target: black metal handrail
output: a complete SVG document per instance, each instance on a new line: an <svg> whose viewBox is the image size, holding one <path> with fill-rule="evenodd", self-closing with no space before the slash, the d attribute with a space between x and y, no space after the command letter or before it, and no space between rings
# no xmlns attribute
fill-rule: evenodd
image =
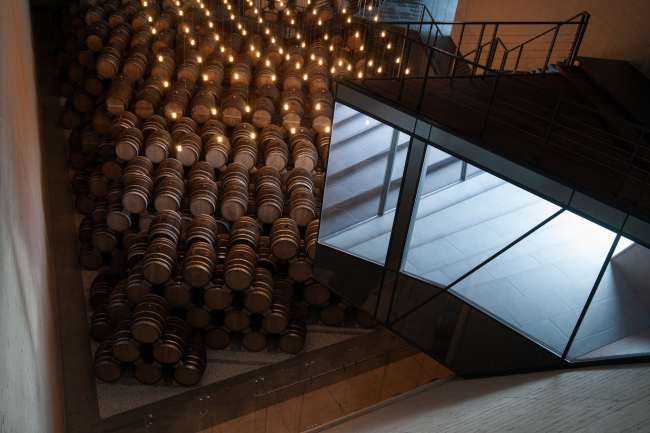
<svg viewBox="0 0 650 433"><path fill-rule="evenodd" d="M465 63L472 71L481 70L483 74L493 76L494 80L478 138L482 137L490 116L490 111L495 98L495 94L500 80L504 79L554 99L556 103L552 118L546 132L544 141L540 152L536 160L538 165L541 163L555 125L561 105L567 104L586 112L632 128L640 134L633 151L627 160L626 169L622 172L614 170L622 175L618 188L614 197L617 197L629 175L632 166L645 137L650 137L650 128L646 127L586 105L582 103L555 93L522 80L517 77L464 58L415 39L408 37L408 24L407 31L403 34L390 30L380 29L403 41L405 48L403 52L405 60L401 64L408 65L410 54L413 46L420 46L427 54L427 68L424 74L418 77L409 76L409 80L421 79L422 83L417 111L421 109L424 98L427 80L434 77L429 77L429 68L431 68L431 60L433 55L447 56L453 64L452 73L446 77L435 78L453 78L453 72L458 62ZM582 17L580 23L570 24L580 24L581 28L576 34L571 53L571 59L575 59L589 19L589 14L584 12L571 19ZM397 79L399 83L397 102L401 102L402 94L407 72L401 67L399 71L393 79ZM650 182L650 169L633 206L637 206L647 187ZM378 30L378 26L370 22L364 22L371 41ZM362 85L365 80L386 79L369 77L364 74L361 78ZM366 57L364 63L367 67L368 56L372 55L372 47L366 51ZM491 42L494 47L496 37ZM631 140L621 138L627 142ZM557 26L554 33L557 35ZM550 50L546 62L550 56Z"/></svg>

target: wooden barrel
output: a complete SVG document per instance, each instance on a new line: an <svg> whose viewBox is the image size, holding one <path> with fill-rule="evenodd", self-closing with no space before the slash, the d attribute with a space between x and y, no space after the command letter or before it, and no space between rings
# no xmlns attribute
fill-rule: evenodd
<svg viewBox="0 0 650 433"><path fill-rule="evenodd" d="M299 282L304 282L311 278L312 274L312 265L310 260L309 260L305 251L304 241L300 241L300 248L298 253L295 258L295 260L290 263L287 269L288 274L294 281Z"/></svg>
<svg viewBox="0 0 650 433"><path fill-rule="evenodd" d="M231 330L235 332L240 332L250 327L250 315L247 311L239 309L234 309L227 312L224 319L225 325Z"/></svg>
<svg viewBox="0 0 650 433"><path fill-rule="evenodd" d="M157 342L160 338L162 334L169 315L168 306L164 298L155 294L151 294L143 297L138 305L134 308L131 330L134 339L145 344L151 344Z"/></svg>
<svg viewBox="0 0 650 433"><path fill-rule="evenodd" d="M90 242L92 234L94 225L94 221L90 215L85 216L80 224L78 232L78 238L81 243Z"/></svg>
<svg viewBox="0 0 650 433"><path fill-rule="evenodd" d="M94 373L96 377L105 382L114 382L121 378L124 370L123 365L112 356L112 333L101 343L95 353L94 364Z"/></svg>
<svg viewBox="0 0 650 433"><path fill-rule="evenodd" d="M99 251L104 252L108 252L113 250L117 247L118 241L116 236L109 228L105 221L96 222L93 228L93 234L91 240L94 248Z"/></svg>
<svg viewBox="0 0 650 433"><path fill-rule="evenodd" d="M263 329L258 326L251 325L251 329L245 332L242 337L242 346L247 350L253 352L259 352L267 347L268 339L266 334Z"/></svg>
<svg viewBox="0 0 650 433"><path fill-rule="evenodd" d="M152 132L146 140L144 147L144 154L155 164L159 164L169 157L172 139L170 134L166 131L161 129Z"/></svg>
<svg viewBox="0 0 650 433"><path fill-rule="evenodd" d="M210 81L214 81L220 84L222 83L225 75L225 71L224 66L221 60L212 59L208 59L205 64L203 70L204 78L206 78Z"/></svg>
<svg viewBox="0 0 650 433"><path fill-rule="evenodd" d="M113 118L110 128L109 133L112 139L116 139L126 128L133 127L140 128L140 122L136 115L128 111L124 111L123 113Z"/></svg>
<svg viewBox="0 0 650 433"><path fill-rule="evenodd" d="M225 37L223 41L223 45L225 50L223 55L227 58L233 57L233 60L229 60L232 62L237 55L240 51L242 43L242 39L239 33L231 33L226 37Z"/></svg>
<svg viewBox="0 0 650 433"><path fill-rule="evenodd" d="M289 172L287 179L287 189L289 193L300 188L304 188L312 192L314 188L314 182L313 177L310 170L306 168L297 166Z"/></svg>
<svg viewBox="0 0 650 433"><path fill-rule="evenodd" d="M298 102L294 100L288 100L283 106L281 112L282 119L282 123L285 128L290 129L295 128L301 126L302 120L304 116L304 110L302 105Z"/></svg>
<svg viewBox="0 0 650 433"><path fill-rule="evenodd" d="M147 209L153 190L153 181L149 176L138 175L132 177L127 187L126 183L123 192L122 201L123 207L130 213L141 213Z"/></svg>
<svg viewBox="0 0 650 433"><path fill-rule="evenodd" d="M305 234L305 247L307 255L311 259L315 261L316 247L318 236L319 220L315 219L308 224Z"/></svg>
<svg viewBox="0 0 650 433"><path fill-rule="evenodd" d="M113 289L108 299L107 312L112 322L117 323L121 322L126 316L132 312L133 308L128 302L126 295L126 280L122 280Z"/></svg>
<svg viewBox="0 0 650 433"><path fill-rule="evenodd" d="M245 116L247 112L246 110L247 106L246 100L239 95L232 95L224 98L222 105L222 118L224 123L229 126L235 126L241 122Z"/></svg>
<svg viewBox="0 0 650 433"><path fill-rule="evenodd" d="M216 169L224 167L228 163L230 152L230 144L228 139L224 135L218 134L220 135L214 134L205 144L205 160L209 163Z"/></svg>
<svg viewBox="0 0 650 433"><path fill-rule="evenodd" d="M165 238L157 238L151 242L146 251L143 261L143 274L147 280L155 284L160 284L169 280L176 266L176 244L170 240Z"/></svg>
<svg viewBox="0 0 650 433"><path fill-rule="evenodd" d="M94 96L98 96L104 92L105 88L103 79L99 76L95 67L90 67L86 73L84 81L84 88L90 95Z"/></svg>
<svg viewBox="0 0 650 433"><path fill-rule="evenodd" d="M223 217L230 221L235 221L247 213L249 202L249 196L248 187L236 182L232 182L223 187L221 197L220 210Z"/></svg>
<svg viewBox="0 0 650 433"><path fill-rule="evenodd" d="M133 267L144 258L148 245L148 237L147 232L143 230L136 237L131 245L128 250L127 260L130 267Z"/></svg>
<svg viewBox="0 0 650 433"><path fill-rule="evenodd" d="M102 48L96 63L96 71L99 77L105 79L113 78L120 70L122 66L122 50L123 48L116 43L110 42Z"/></svg>
<svg viewBox="0 0 650 433"><path fill-rule="evenodd" d="M181 162L174 158L168 158L163 161L160 164L156 169L155 174L154 183L156 186L159 182L168 177L174 177L182 180L184 175L184 169Z"/></svg>
<svg viewBox="0 0 650 433"><path fill-rule="evenodd" d="M117 10L113 12L109 15L108 22L109 26L113 29L119 25L126 23L128 18L127 14L122 10Z"/></svg>
<svg viewBox="0 0 650 433"><path fill-rule="evenodd" d="M293 67L285 69L283 73L283 84L284 88L289 88L293 87L302 88L303 84L303 73L301 69Z"/></svg>
<svg viewBox="0 0 650 433"><path fill-rule="evenodd" d="M276 113L275 108L270 98L264 97L259 97L252 103L252 120L254 125L259 128L263 128L269 125Z"/></svg>
<svg viewBox="0 0 650 433"><path fill-rule="evenodd" d="M138 129L134 127L130 127L123 130L121 134L117 138L115 144L115 152L117 156L123 160L128 161L139 155L143 145L144 139L142 132Z"/></svg>
<svg viewBox="0 0 650 433"><path fill-rule="evenodd" d="M73 104L74 108L80 113L86 113L92 110L94 105L92 100L93 96L87 91L83 85L79 85L72 96Z"/></svg>
<svg viewBox="0 0 650 433"><path fill-rule="evenodd" d="M163 91L153 86L149 86L145 85L134 97L134 111L140 118L145 119L153 115L157 112L163 96ZM160 79L157 77L151 77L149 78Z"/></svg>
<svg viewBox="0 0 650 433"><path fill-rule="evenodd" d="M185 133L178 143L178 146L175 158L182 162L185 167L189 167L195 164L201 156L202 152L202 142L200 137L194 133Z"/></svg>
<svg viewBox="0 0 650 433"><path fill-rule="evenodd" d="M140 344L134 341L132 337L131 330L132 315L128 315L125 319L118 323L113 334L112 349L113 356L120 361L126 363L131 363L137 361L141 355Z"/></svg>
<svg viewBox="0 0 650 433"><path fill-rule="evenodd" d="M224 280L229 287L234 290L244 290L249 287L254 277L256 267L257 255L255 251L248 245L239 244L232 247L226 256L224 267Z"/></svg>
<svg viewBox="0 0 650 433"><path fill-rule="evenodd" d="M163 101L165 117L170 121L184 117L190 103L191 97L187 92L177 88L174 88L167 93Z"/></svg>
<svg viewBox="0 0 650 433"><path fill-rule="evenodd" d="M215 182L215 171L213 167L208 163L204 161L199 162L195 163L189 171L187 178L188 180L188 187L191 191L195 186L195 185L201 181L208 181Z"/></svg>
<svg viewBox="0 0 650 433"><path fill-rule="evenodd" d="M278 347L285 353L298 353L304 346L307 333L307 329L306 325L309 312L306 306L299 303L291 303L291 314L289 323L287 327L287 332L281 336L278 343Z"/></svg>
<svg viewBox="0 0 650 433"><path fill-rule="evenodd" d="M134 371L134 375L138 383L149 385L158 384L162 380L164 376L162 367L156 362L151 353L151 348L146 347L143 354L139 360L137 365Z"/></svg>
<svg viewBox="0 0 650 433"><path fill-rule="evenodd" d="M213 247L209 244L205 242L194 242L189 248L183 262L183 278L186 283L193 287L204 287L212 280L213 272L216 262L216 253Z"/></svg>
<svg viewBox="0 0 650 433"><path fill-rule="evenodd" d="M217 196L218 192L217 187L214 181L202 179L193 185L190 191L189 200L189 208L193 216L194 215L213 215L217 209Z"/></svg>
<svg viewBox="0 0 650 433"><path fill-rule="evenodd" d="M181 218L177 211L170 210L161 210L156 214L151 223L148 230L148 240L150 243L159 238L165 238L170 240L175 244L177 244L181 236Z"/></svg>
<svg viewBox="0 0 650 433"><path fill-rule="evenodd" d="M305 101L305 95L300 87L288 87L283 90L281 97L280 102L283 106L283 110L288 110L289 108L285 108L284 105L289 102L293 101L297 102L300 106L304 105Z"/></svg>
<svg viewBox="0 0 650 433"><path fill-rule="evenodd" d="M254 279L249 289L247 289L244 298L244 305L246 309L254 313L261 313L269 309L273 300L274 288L273 276L269 270L257 267L255 274Z"/></svg>
<svg viewBox="0 0 650 433"><path fill-rule="evenodd" d="M228 252L229 236L228 234L217 234L217 240L214 246L217 253L217 263L224 264L226 256Z"/></svg>
<svg viewBox="0 0 650 433"><path fill-rule="evenodd" d="M258 151L256 143L254 139L248 138L241 138L234 144L233 149L232 157L233 161L243 164L248 171L252 170L255 166L257 162Z"/></svg>
<svg viewBox="0 0 650 433"><path fill-rule="evenodd" d="M123 73L131 76L134 80L138 81L143 78L149 65L149 60L148 51L143 52L144 45L136 45L130 49L124 61L122 69Z"/></svg>
<svg viewBox="0 0 650 433"><path fill-rule="evenodd" d="M316 205L314 196L312 192L304 188L298 188L291 193L290 200L290 215L292 220L294 220L299 227L304 227L314 220L316 215Z"/></svg>
<svg viewBox="0 0 650 433"><path fill-rule="evenodd" d="M268 142L264 148L265 165L274 167L278 170L281 171L285 169L287 164L289 152L288 148L286 144L283 140L273 139Z"/></svg>
<svg viewBox="0 0 650 433"><path fill-rule="evenodd" d="M218 114L217 106L217 102L213 93L210 92L200 91L192 98L191 103L190 111L192 119L198 123L202 124L208 121Z"/></svg>
<svg viewBox="0 0 650 433"><path fill-rule="evenodd" d="M274 184L270 184L261 187L257 192L256 197L256 210L258 218L265 224L272 224L283 215L284 203L284 197L281 188Z"/></svg>
<svg viewBox="0 0 650 433"><path fill-rule="evenodd" d="M325 305L329 301L330 297L330 292L328 288L323 285L319 283L311 283L304 288L303 292L304 300L310 305L316 306L320 306Z"/></svg>
<svg viewBox="0 0 650 433"><path fill-rule="evenodd" d="M207 365L207 357L205 345L198 340L192 339L187 343L187 347L182 359L182 365L176 368L174 372L174 378L180 385L191 386L196 385L201 379Z"/></svg>
<svg viewBox="0 0 650 433"><path fill-rule="evenodd" d="M94 196L101 196L105 195L108 191L108 179L105 178L101 170L98 170L91 173L88 179L88 188Z"/></svg>
<svg viewBox="0 0 650 433"><path fill-rule="evenodd" d="M222 326L214 327L206 332L204 339L206 344L211 348L217 350L224 349L230 345L231 340L232 336L230 331Z"/></svg>
<svg viewBox="0 0 650 433"><path fill-rule="evenodd" d="M124 112L130 106L136 81L129 75L121 74L114 77L109 87L106 99L106 110L113 115L118 116Z"/></svg>
<svg viewBox="0 0 650 433"><path fill-rule="evenodd" d="M274 86L277 79L275 67L270 65L275 62L269 57L266 61L268 65L261 63L262 66L257 68L255 78L256 83L256 87L259 89L266 85L272 85Z"/></svg>
<svg viewBox="0 0 650 433"><path fill-rule="evenodd" d="M235 221L230 228L229 241L229 248L232 248L233 246L242 244L250 247L254 250L256 250L258 245L259 239L262 233L262 229L254 219L246 216L242 216Z"/></svg>
<svg viewBox="0 0 650 433"><path fill-rule="evenodd" d="M130 47L138 45L142 45L148 48L151 46L153 39L153 33L149 27L140 27L134 34L131 39Z"/></svg>
<svg viewBox="0 0 650 433"><path fill-rule="evenodd" d="M156 54L150 66L152 76L158 76L169 83L175 71L174 52L171 48L162 47L156 50Z"/></svg>
<svg viewBox="0 0 650 433"><path fill-rule="evenodd" d="M271 100L274 106L279 104L281 96L279 91L277 87L273 84L266 84L258 87L257 92L257 98L261 98L263 97L267 98ZM274 81L276 80L271 80Z"/></svg>
<svg viewBox="0 0 650 433"><path fill-rule="evenodd" d="M270 240L270 245L274 256L281 260L288 260L296 256L299 250L300 240L300 234L297 223L293 219L287 218L280 218L274 222L269 236Z"/></svg>
<svg viewBox="0 0 650 433"><path fill-rule="evenodd" d="M187 325L182 319L175 317L169 317L165 325L163 333L161 337L162 343L153 349L153 355L156 360L163 365L168 364L174 365L181 360L187 344L191 337L189 329Z"/></svg>
<svg viewBox="0 0 650 433"><path fill-rule="evenodd" d="M185 186L182 180L174 176L168 176L160 179L155 185L154 207L158 211L162 211L166 210L170 211L179 212L182 205L185 194ZM179 217L179 227L180 225L180 215Z"/></svg>
<svg viewBox="0 0 650 433"><path fill-rule="evenodd" d="M275 291L273 301L269 309L264 313L264 317L262 323L264 330L271 334L279 334L286 330L289 322L291 311L291 300L286 293L279 291Z"/></svg>
<svg viewBox="0 0 650 433"><path fill-rule="evenodd" d="M139 262L137 265L133 266L128 275L125 292L128 300L131 304L135 305L139 304L144 296L153 293L151 286L147 284L142 273L142 267Z"/></svg>
<svg viewBox="0 0 650 433"><path fill-rule="evenodd" d="M345 321L346 315L345 310L342 306L338 304L331 304L322 308L319 314L320 319L325 325L332 326L337 326L341 325Z"/></svg>
<svg viewBox="0 0 650 433"><path fill-rule="evenodd" d="M205 242L213 247L217 239L217 229L218 231L217 223L214 217L210 215L197 215L192 221L187 232L185 244L188 249L194 242Z"/></svg>
<svg viewBox="0 0 650 433"><path fill-rule="evenodd" d="M317 102L316 104L312 103L312 109L311 107L310 117L312 121L312 125L313 129L320 133L329 132L332 126L333 112L332 106L322 102Z"/></svg>
<svg viewBox="0 0 650 433"><path fill-rule="evenodd" d="M245 84L247 86L249 86L253 78L250 66L245 63L237 63L231 68L230 73L230 83L237 83L237 82Z"/></svg>
<svg viewBox="0 0 650 433"><path fill-rule="evenodd" d="M109 134L111 126L113 120L106 110L105 105L101 104L103 105L96 107L93 113L93 118L92 122L94 130L98 133L104 135Z"/></svg>
<svg viewBox="0 0 650 433"><path fill-rule="evenodd" d="M373 328L378 326L379 322L369 315L363 311L359 310L356 314L356 320L359 325L365 328Z"/></svg>
<svg viewBox="0 0 650 433"><path fill-rule="evenodd" d="M185 134L189 134L197 132L197 126L193 119L187 117L183 117L176 120L173 125L171 129L172 141L178 142L182 139Z"/></svg>
<svg viewBox="0 0 650 433"><path fill-rule="evenodd" d="M225 139L225 133L223 124L218 120L214 119L208 121L202 126L199 134L204 145L205 146L212 137L222 135Z"/></svg>
<svg viewBox="0 0 650 433"><path fill-rule="evenodd" d="M186 78L196 83L199 77L199 63L197 59L193 58L186 58L177 66L176 77L178 79Z"/></svg>
<svg viewBox="0 0 650 433"><path fill-rule="evenodd" d="M90 334L93 339L99 342L103 341L112 333L116 326L110 321L110 318L107 312L107 300L94 309L95 310L91 319L90 330Z"/></svg>
<svg viewBox="0 0 650 433"><path fill-rule="evenodd" d="M95 22L94 21L93 25L88 27L88 31L86 39L86 44L89 49L95 52L99 52L103 48L104 44L108 43L110 33L110 29L107 22L99 20Z"/></svg>
<svg viewBox="0 0 650 433"><path fill-rule="evenodd" d="M223 265L218 265L215 269L215 276L212 282L212 286L204 292L204 302L209 307L216 310L223 310L228 308L232 303L233 298L232 295L232 291L223 281L219 275L223 273Z"/></svg>

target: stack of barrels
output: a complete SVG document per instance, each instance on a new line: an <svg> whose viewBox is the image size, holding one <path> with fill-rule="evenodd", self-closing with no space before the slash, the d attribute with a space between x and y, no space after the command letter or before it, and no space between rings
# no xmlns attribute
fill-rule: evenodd
<svg viewBox="0 0 650 433"><path fill-rule="evenodd" d="M95 356L96 377L108 382L119 380L126 367L133 364L138 381L149 385L170 377L183 386L199 383L207 365L206 348L225 349L236 339L245 350L258 351L273 347L290 354L303 350L309 318L319 315L322 324L338 326L345 322L351 307L311 277L334 106L327 66L339 60L322 39L290 45L284 57L278 43L266 35L216 32L206 14L191 0L163 8L156 2L82 0L73 6L73 16L64 20L64 50L72 59L67 63L56 57L65 82L76 83L63 111L63 125L70 130L70 164L75 171L72 182L77 210L85 215L79 227L79 261L84 269L99 271L90 288L91 337L100 343ZM371 319L358 316L362 326L375 326ZM70 93L62 81L62 94Z"/></svg>

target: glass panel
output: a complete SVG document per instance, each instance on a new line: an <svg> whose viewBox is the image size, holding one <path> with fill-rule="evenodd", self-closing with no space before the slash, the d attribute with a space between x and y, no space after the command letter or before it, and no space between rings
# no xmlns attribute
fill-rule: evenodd
<svg viewBox="0 0 650 433"><path fill-rule="evenodd" d="M559 207L484 171L462 182L458 182L462 162L437 149L431 148L428 154L429 166L421 184L421 192L403 271L442 286L447 286L559 210ZM438 189L448 185L446 189Z"/></svg>
<svg viewBox="0 0 650 433"><path fill-rule="evenodd" d="M333 128L330 144L328 167L322 210L319 241L336 248L378 263L384 263L393 222L394 212L383 214L383 210L388 208L388 196L391 203L396 202L403 172L408 146L409 137L378 121L341 104L336 103Z"/></svg>
<svg viewBox="0 0 650 433"><path fill-rule="evenodd" d="M614 254L600 283L569 351L569 358L586 359L627 355L637 355L650 353L650 293L647 289L650 278L650 249L621 237Z"/></svg>
<svg viewBox="0 0 650 433"><path fill-rule="evenodd" d="M466 178L469 178L480 173L482 173L482 171L481 169L470 164L467 164L466 174Z"/></svg>
<svg viewBox="0 0 650 433"><path fill-rule="evenodd" d="M454 286L450 290L560 354L564 349L600 271L615 237L614 233L573 213L565 211L505 252L492 260Z"/></svg>

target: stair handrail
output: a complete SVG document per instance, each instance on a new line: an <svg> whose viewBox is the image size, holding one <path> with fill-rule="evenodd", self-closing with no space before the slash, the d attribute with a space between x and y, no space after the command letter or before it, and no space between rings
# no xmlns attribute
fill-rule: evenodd
<svg viewBox="0 0 650 433"><path fill-rule="evenodd" d="M403 39L406 47L407 45L405 60L402 64L408 64L412 44L420 45L428 52L427 67L426 73L421 77L410 76L411 79L423 79L417 111L421 109L427 81L429 79L428 72L431 65L431 60L434 53L449 57L455 62L459 61L467 64L474 69L482 69L484 76L489 74L495 77L480 133L477 138L483 137L498 83L500 79L505 79L552 98L557 101L554 113L546 134L545 140L537 159L537 164L540 164L548 143L561 104L568 104L623 125L629 126L640 132L640 136L628 161L615 197L617 196L628 175L637 153L645 137L650 136L650 128L609 113L597 109L562 95L553 92L520 79L513 75L481 65L475 61L471 61L410 37L407 32L403 34L390 30L382 29L398 38ZM405 68L401 68L396 78L399 82L397 102L400 102L406 76ZM588 20L589 14L585 13L582 31L577 35L572 56L575 57ZM650 170L637 197L633 206L637 206L650 181ZM370 39L379 26L367 21L363 24L368 27ZM361 77L361 85L366 80L385 80L394 78L367 78L364 73ZM367 65L368 57L370 50L366 50L364 64ZM448 76L443 78L450 79L454 76Z"/></svg>

